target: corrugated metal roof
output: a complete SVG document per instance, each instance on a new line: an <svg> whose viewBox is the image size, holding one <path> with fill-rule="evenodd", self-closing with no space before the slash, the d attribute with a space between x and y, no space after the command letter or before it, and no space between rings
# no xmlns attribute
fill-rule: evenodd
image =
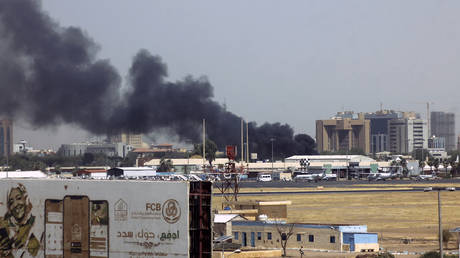
<svg viewBox="0 0 460 258"><path fill-rule="evenodd" d="M243 218L243 217L237 214L215 214L214 219L214 223L226 223L236 218L236 217L240 217Z"/></svg>
<svg viewBox="0 0 460 258"><path fill-rule="evenodd" d="M7 171L3 171L1 172L0 173L0 178L46 178L47 176L47 174L46 174L41 171L11 171L5 172Z"/></svg>

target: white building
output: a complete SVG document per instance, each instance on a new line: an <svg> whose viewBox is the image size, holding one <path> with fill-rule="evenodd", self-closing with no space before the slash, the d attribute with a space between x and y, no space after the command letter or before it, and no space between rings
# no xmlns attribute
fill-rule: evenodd
<svg viewBox="0 0 460 258"><path fill-rule="evenodd" d="M91 153L96 154L101 153L112 157L116 156L121 157L125 157L129 152L133 150L132 146L121 143L91 143L87 142L85 143L62 144L58 152L62 155L67 157L84 155L86 153Z"/></svg>
<svg viewBox="0 0 460 258"><path fill-rule="evenodd" d="M403 118L401 119L394 119L389 121L389 134L390 152L395 153L410 153L416 149L426 149L428 146L428 129L426 120L422 119Z"/></svg>

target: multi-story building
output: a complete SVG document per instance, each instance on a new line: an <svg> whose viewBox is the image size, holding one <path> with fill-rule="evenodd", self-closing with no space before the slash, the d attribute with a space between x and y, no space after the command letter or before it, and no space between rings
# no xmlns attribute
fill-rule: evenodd
<svg viewBox="0 0 460 258"><path fill-rule="evenodd" d="M428 138L428 148L444 149L445 151L446 145L446 139L443 137L439 137L434 135Z"/></svg>
<svg viewBox="0 0 460 258"><path fill-rule="evenodd" d="M319 152L326 152L347 151L353 149L360 149L366 153L370 153L370 121L364 118L364 114L360 113L356 118L350 118L348 117L342 118L339 113L338 116L328 120L316 120L316 135L317 147Z"/></svg>
<svg viewBox="0 0 460 258"><path fill-rule="evenodd" d="M457 150L460 151L460 136L459 134L457 141Z"/></svg>
<svg viewBox="0 0 460 258"><path fill-rule="evenodd" d="M11 120L7 119L0 119L0 157L6 156L10 156L13 152L13 123Z"/></svg>
<svg viewBox="0 0 460 258"><path fill-rule="evenodd" d="M121 133L119 134L110 135L109 138L109 142L114 143L123 143L134 147L135 148L142 148L143 146L142 138L142 134L126 133Z"/></svg>
<svg viewBox="0 0 460 258"><path fill-rule="evenodd" d="M456 149L455 142L455 114L446 112L431 112L431 119L430 124L431 128L429 136L443 137L445 140L445 147L447 151Z"/></svg>
<svg viewBox="0 0 460 258"><path fill-rule="evenodd" d="M84 155L86 153L99 154L104 154L111 157L125 157L129 152L133 150L132 146L121 143L90 143L86 142L84 143L62 144L58 152L60 155L69 157L76 156Z"/></svg>
<svg viewBox="0 0 460 258"><path fill-rule="evenodd" d="M395 153L410 153L416 149L426 149L428 146L428 142L427 138L428 129L426 120L418 118L410 117L401 118L390 120L388 126L389 136L390 152Z"/></svg>
<svg viewBox="0 0 460 258"><path fill-rule="evenodd" d="M371 153L377 153L387 151L389 151L388 126L388 122L393 119L400 117L400 112L396 112L392 110L382 110L372 113L365 113L365 119L370 120L370 135Z"/></svg>

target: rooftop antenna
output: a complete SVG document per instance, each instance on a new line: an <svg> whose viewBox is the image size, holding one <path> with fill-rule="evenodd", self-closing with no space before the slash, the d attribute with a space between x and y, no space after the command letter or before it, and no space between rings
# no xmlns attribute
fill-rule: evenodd
<svg viewBox="0 0 460 258"><path fill-rule="evenodd" d="M383 112L383 104L384 103L380 102L380 111Z"/></svg>

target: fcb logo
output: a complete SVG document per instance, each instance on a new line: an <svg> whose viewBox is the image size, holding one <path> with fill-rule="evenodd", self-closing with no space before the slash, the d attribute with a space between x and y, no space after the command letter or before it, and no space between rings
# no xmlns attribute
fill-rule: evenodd
<svg viewBox="0 0 460 258"><path fill-rule="evenodd" d="M181 212L179 204L176 200L172 199L168 199L170 200L165 201L162 208L162 214L165 221L171 224L173 224L177 222L180 218L181 214Z"/></svg>

